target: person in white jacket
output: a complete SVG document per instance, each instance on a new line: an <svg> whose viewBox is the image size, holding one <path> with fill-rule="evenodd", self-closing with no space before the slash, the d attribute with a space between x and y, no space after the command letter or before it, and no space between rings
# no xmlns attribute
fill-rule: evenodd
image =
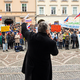
<svg viewBox="0 0 80 80"><path fill-rule="evenodd" d="M80 30L77 35L78 36L79 48L80 50Z"/></svg>
<svg viewBox="0 0 80 80"><path fill-rule="evenodd" d="M20 36L17 32L15 36L15 46L19 45L17 46L19 46L20 40Z"/></svg>

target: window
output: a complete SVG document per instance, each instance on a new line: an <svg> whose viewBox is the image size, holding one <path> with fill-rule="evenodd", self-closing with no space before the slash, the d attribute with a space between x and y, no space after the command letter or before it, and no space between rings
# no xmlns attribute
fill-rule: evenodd
<svg viewBox="0 0 80 80"><path fill-rule="evenodd" d="M51 7L51 14L56 14L56 7Z"/></svg>
<svg viewBox="0 0 80 80"><path fill-rule="evenodd" d="M27 4L22 4L22 11L25 12L27 11Z"/></svg>
<svg viewBox="0 0 80 80"><path fill-rule="evenodd" d="M56 0L49 0L52 1L58 1Z"/></svg>
<svg viewBox="0 0 80 80"><path fill-rule="evenodd" d="M79 1L77 0L71 0L74 1Z"/></svg>
<svg viewBox="0 0 80 80"><path fill-rule="evenodd" d="M39 7L39 14L44 14L44 7Z"/></svg>
<svg viewBox="0 0 80 80"><path fill-rule="evenodd" d="M67 0L61 0L64 1L69 1Z"/></svg>
<svg viewBox="0 0 80 80"><path fill-rule="evenodd" d="M40 1L46 1L44 0L37 0Z"/></svg>
<svg viewBox="0 0 80 80"><path fill-rule="evenodd" d="M67 14L67 7L62 7L62 14Z"/></svg>
<svg viewBox="0 0 80 80"><path fill-rule="evenodd" d="M73 7L73 14L77 14L77 7Z"/></svg>
<svg viewBox="0 0 80 80"><path fill-rule="evenodd" d="M6 11L10 12L11 10L11 4L6 4Z"/></svg>

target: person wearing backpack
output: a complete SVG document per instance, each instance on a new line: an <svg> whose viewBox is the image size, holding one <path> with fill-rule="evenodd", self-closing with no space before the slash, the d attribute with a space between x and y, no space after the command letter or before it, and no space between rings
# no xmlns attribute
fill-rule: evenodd
<svg viewBox="0 0 80 80"><path fill-rule="evenodd" d="M69 50L69 33L66 33L65 40L65 49L68 50Z"/></svg>

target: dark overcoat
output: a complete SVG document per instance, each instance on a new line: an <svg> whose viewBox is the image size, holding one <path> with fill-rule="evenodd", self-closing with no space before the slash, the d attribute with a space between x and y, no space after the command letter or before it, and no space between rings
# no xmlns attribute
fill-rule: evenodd
<svg viewBox="0 0 80 80"><path fill-rule="evenodd" d="M37 33L29 32L28 31L26 28L26 23L23 23L22 26L22 34L28 42L28 50L25 56L23 64L22 71L25 75L25 80L52 80L52 68L50 54L53 54L51 55L56 56L58 54L58 50L56 44L56 42L50 39L48 35L45 33L40 33L42 32Z"/></svg>

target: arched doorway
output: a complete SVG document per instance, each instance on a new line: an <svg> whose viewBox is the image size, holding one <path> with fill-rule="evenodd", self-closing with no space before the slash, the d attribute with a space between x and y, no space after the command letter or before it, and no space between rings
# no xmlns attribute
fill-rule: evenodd
<svg viewBox="0 0 80 80"><path fill-rule="evenodd" d="M11 19L7 19L3 22L8 25L13 24L13 20Z"/></svg>

